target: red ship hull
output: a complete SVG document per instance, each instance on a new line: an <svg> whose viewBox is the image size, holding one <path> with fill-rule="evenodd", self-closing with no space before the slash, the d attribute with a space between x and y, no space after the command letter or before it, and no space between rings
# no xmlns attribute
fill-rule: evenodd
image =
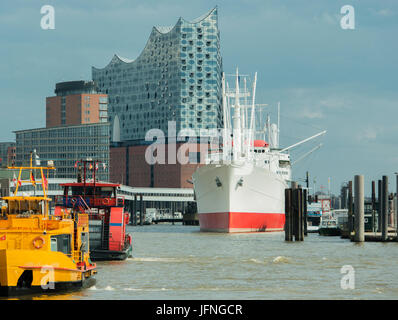
<svg viewBox="0 0 398 320"><path fill-rule="evenodd" d="M285 222L285 214L277 213L260 213L238 212L219 212L215 213L200 213L199 216L200 230L202 231L231 233L238 232L260 232L283 231Z"/></svg>

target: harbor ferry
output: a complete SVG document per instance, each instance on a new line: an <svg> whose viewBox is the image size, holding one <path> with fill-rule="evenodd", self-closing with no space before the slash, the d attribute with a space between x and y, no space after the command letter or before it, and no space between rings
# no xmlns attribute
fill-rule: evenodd
<svg viewBox="0 0 398 320"><path fill-rule="evenodd" d="M56 169L52 166L42 167L33 167L31 158L29 167L7 167L12 170L19 170L18 179L15 179L15 191L12 196L7 196L2 198L4 204L1 209L0 224L0 296L10 296L39 293L49 293L66 290L74 290L91 286L95 284L96 264L91 261L89 255L89 232L88 215L80 212L70 212L62 211L60 215L54 216L49 214L49 205L51 198L47 196L47 179L44 173ZM43 196L33 196L17 195L19 187L25 183L31 183L35 186L42 185ZM22 180L23 172L29 172L31 177L27 180ZM40 179L35 179L35 172L39 172Z"/></svg>
<svg viewBox="0 0 398 320"><path fill-rule="evenodd" d="M129 222L130 216L128 212L124 211L124 197L118 195L118 190L121 184L116 184L105 182L98 182L95 175L99 162L91 159L78 161L75 166L78 168L77 182L61 184L63 188L63 196L56 196L56 205L53 213L57 216L61 215L63 211L74 212L85 212L89 215L90 237L90 256L93 261L116 260L124 260L132 255L132 239L131 235L126 233L126 227Z"/></svg>

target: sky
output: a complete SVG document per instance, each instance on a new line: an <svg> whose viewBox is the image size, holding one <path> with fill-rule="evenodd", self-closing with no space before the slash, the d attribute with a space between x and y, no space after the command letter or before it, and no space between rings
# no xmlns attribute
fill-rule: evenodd
<svg viewBox="0 0 398 320"><path fill-rule="evenodd" d="M270 114L272 122L276 122L277 102L281 104L280 123L280 144L287 146L327 129L326 135L290 151L293 161L322 142L322 147L293 166L293 177L304 184L305 172L309 172L311 189L328 191L329 182L331 193L339 194L342 183L353 180L355 175L363 173L365 180L365 194L370 195L371 181L380 179L384 175L389 176L389 191L396 192L396 178L393 172L398 172L398 4L397 0L284 0L226 0L212 1L148 0L144 1L124 0L57 0L8 0L0 2L0 141L15 141L14 130L45 127L45 97L54 95L55 83L80 79L91 80L91 66L102 68L107 65L114 54L131 59L138 57L147 41L153 26L173 26L180 16L191 21L217 6L224 71L231 74L238 66L241 73L252 75L258 71L257 91L257 103L269 104L265 111ZM43 16L40 11L43 5L54 6L55 29L43 30L40 23ZM340 23L345 14L340 11L345 4L354 7L355 21L354 29L343 29Z"/></svg>

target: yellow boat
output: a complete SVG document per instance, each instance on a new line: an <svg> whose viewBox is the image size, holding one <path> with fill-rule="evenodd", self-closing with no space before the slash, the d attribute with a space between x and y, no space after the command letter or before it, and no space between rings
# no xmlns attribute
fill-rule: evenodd
<svg viewBox="0 0 398 320"><path fill-rule="evenodd" d="M49 203L52 199L47 196L47 180L44 174L44 170L55 170L53 166L43 167L33 167L31 158L30 167L9 167L9 169L18 169L19 173L14 195L1 198L6 202L6 206L2 207L0 219L0 296L10 296L40 292L49 293L87 287L95 284L96 264L91 262L89 256L89 239L88 214L84 212L65 212L60 216L49 215ZM17 196L19 186L26 182L43 185L43 196ZM22 170L29 170L31 175L30 180L26 181L21 180ZM36 181L33 175L35 171L40 171L41 179Z"/></svg>

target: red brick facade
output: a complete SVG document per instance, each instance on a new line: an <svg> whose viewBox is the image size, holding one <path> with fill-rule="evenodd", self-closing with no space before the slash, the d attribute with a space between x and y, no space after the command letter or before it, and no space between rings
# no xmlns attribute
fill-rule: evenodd
<svg viewBox="0 0 398 320"><path fill-rule="evenodd" d="M207 145L202 145L202 150L200 150L200 144L189 144L177 143L177 145L158 145L160 151L164 146L165 156L165 164L157 163L150 165L145 157L148 146L132 146L111 148L110 155L110 181L116 183L121 183L127 181L129 186L138 187L173 188L192 188L192 175L198 167L203 165L206 152ZM201 163L193 163L181 164L178 160L177 156L173 157L179 149L185 144L185 154L188 160L191 151L191 161L198 160ZM170 160L169 157L169 150L170 152ZM126 154L128 151L128 157Z"/></svg>
<svg viewBox="0 0 398 320"><path fill-rule="evenodd" d="M99 98L108 96L105 94L73 94L65 96L65 122L62 124L62 113L61 109L62 103L62 97L60 96L46 97L46 126L47 128L65 125L75 125L95 123L100 122L100 107Z"/></svg>

